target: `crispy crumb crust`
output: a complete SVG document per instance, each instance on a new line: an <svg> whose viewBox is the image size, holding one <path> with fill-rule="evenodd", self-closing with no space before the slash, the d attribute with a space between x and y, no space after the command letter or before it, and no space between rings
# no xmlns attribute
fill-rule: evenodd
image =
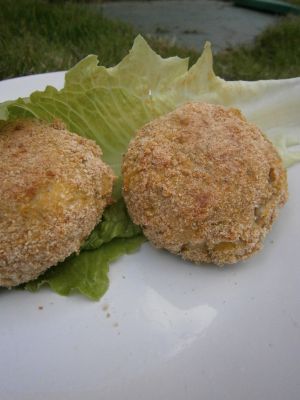
<svg viewBox="0 0 300 400"><path fill-rule="evenodd" d="M145 235L156 247L164 248L187 259L198 263L203 262L219 264L233 263L247 258L262 247L262 241L277 216L278 210L287 201L287 180L285 168L275 148L256 126L248 122L239 110L205 103L188 103L168 114L145 125L131 142L123 163L123 192L128 210L134 222L142 226Z"/></svg>
<svg viewBox="0 0 300 400"><path fill-rule="evenodd" d="M0 132L0 286L11 287L35 278L47 269L61 261L71 254L79 251L81 244L101 218L102 213L106 205L110 201L114 177L110 168L102 162L100 149L94 142L67 131L63 124L56 122L49 124L35 120L22 120L6 124Z"/></svg>

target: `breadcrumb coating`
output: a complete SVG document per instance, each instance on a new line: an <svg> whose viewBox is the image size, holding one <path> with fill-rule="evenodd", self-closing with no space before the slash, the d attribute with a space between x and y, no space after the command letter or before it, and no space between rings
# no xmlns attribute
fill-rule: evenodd
<svg viewBox="0 0 300 400"><path fill-rule="evenodd" d="M135 223L141 226L146 237L157 247L166 249L196 263L206 262L221 265L228 263L234 263L247 258L260 249L264 238L275 219L279 209L287 200L287 180L285 168L275 148L256 126L248 122L239 110L205 103L188 103L174 111L145 125L131 142L123 163L123 192L129 213Z"/></svg>
<svg viewBox="0 0 300 400"><path fill-rule="evenodd" d="M94 142L67 131L63 124L56 122L49 124L35 120L21 120L6 124L0 131L0 286L11 287L35 278L47 269L63 260L74 252L78 252L82 243L99 221L106 205L110 201L114 177L110 168L101 161L101 149Z"/></svg>

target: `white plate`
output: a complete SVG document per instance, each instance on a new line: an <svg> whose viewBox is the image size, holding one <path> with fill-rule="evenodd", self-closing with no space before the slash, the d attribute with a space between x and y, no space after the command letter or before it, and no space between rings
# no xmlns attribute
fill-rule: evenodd
<svg viewBox="0 0 300 400"><path fill-rule="evenodd" d="M104 400L108 399L137 400L254 400L300 400L300 267L299 263L300 213L300 164L289 169L290 199L265 242L265 248L249 261L222 269L215 267L195 266L165 252L156 250L146 243L137 254L123 257L110 268L111 287L100 302L91 302L80 296L61 297L45 289L36 294L19 291L0 290L0 400ZM63 83L63 73L54 73L0 82L0 101L28 95L31 91L42 88L48 83L60 88Z"/></svg>

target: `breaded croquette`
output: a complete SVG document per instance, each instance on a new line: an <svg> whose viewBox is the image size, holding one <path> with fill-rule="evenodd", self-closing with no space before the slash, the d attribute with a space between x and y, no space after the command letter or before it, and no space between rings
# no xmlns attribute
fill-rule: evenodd
<svg viewBox="0 0 300 400"><path fill-rule="evenodd" d="M73 253L79 251L81 244L100 220L105 207L110 200L114 178L112 170L101 161L101 149L92 141L71 133L59 122L50 124L33 120L21 120L5 124L0 132L0 286L10 287L34 279L47 269L61 261Z"/></svg>
<svg viewBox="0 0 300 400"><path fill-rule="evenodd" d="M196 263L206 262L221 265L246 259L261 248L265 236L270 229L277 215L279 209L287 200L287 181L286 172L281 159L273 145L256 126L246 120L239 110L216 105L201 103L188 103L172 112L145 125L131 142L123 164L123 175L124 181L123 192L129 213L135 223L141 226L146 237L157 247L166 249Z"/></svg>

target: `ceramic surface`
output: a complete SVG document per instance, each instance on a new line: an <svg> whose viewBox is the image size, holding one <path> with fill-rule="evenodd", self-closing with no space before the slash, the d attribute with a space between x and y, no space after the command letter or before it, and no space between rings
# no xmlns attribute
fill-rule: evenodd
<svg viewBox="0 0 300 400"><path fill-rule="evenodd" d="M300 396L300 269L299 260L300 218L300 164L290 168L288 173L290 197L271 233L266 239L264 249L248 261L224 268L209 266L195 266L165 252L156 250L146 243L136 254L124 257L110 266L110 289L99 302L92 302L80 296L61 297L45 289L35 294L19 291L0 290L0 400L154 400L270 400L298 400ZM63 84L63 73L54 73L0 82L0 101L26 96L35 89L43 89L47 83L60 88Z"/></svg>

